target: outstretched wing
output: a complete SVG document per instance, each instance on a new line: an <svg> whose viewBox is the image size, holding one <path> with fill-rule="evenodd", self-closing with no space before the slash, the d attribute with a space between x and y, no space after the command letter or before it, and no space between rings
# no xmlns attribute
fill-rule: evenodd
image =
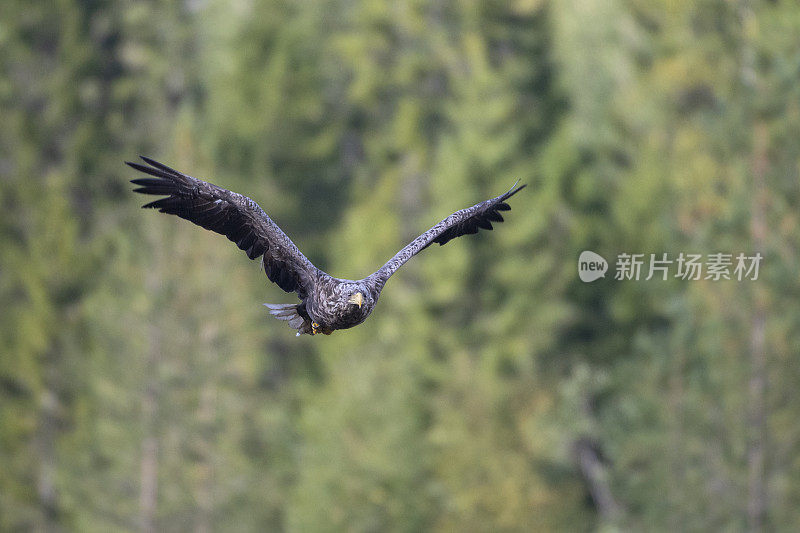
<svg viewBox="0 0 800 533"><path fill-rule="evenodd" d="M453 239L463 235L477 233L480 229L493 230L492 222L502 222L503 218L499 211L507 211L511 209L506 200L524 188L525 184L517 187L515 182L514 187L502 195L456 212L446 218L418 237L402 249L390 260L370 277L381 287L394 272L412 257L433 243L443 245Z"/></svg>
<svg viewBox="0 0 800 533"><path fill-rule="evenodd" d="M224 235L246 253L250 259L262 258L264 269L268 277L286 292L296 291L301 298L305 298L320 271L305 257L288 237L266 214L254 201L247 197L184 174L149 158L140 156L149 166L131 162L126 162L130 167L154 177L130 180L139 187L134 192L167 196L147 204L142 208L157 208L160 212L176 215L209 230Z"/></svg>

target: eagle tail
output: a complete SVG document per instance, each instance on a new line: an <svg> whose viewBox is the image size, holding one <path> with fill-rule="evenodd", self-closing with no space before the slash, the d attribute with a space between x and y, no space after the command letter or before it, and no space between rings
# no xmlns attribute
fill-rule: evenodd
<svg viewBox="0 0 800 533"><path fill-rule="evenodd" d="M274 304L264 303L263 305L270 309L269 313L279 320L287 321L290 327L297 329L296 337L305 334L312 334L312 329L310 320L306 317L302 316L300 308L303 304Z"/></svg>

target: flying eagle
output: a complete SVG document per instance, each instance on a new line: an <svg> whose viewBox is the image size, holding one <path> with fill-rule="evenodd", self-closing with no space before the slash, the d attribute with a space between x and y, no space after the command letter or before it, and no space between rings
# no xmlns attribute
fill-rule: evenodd
<svg viewBox="0 0 800 533"><path fill-rule="evenodd" d="M204 228L226 236L252 259L261 258L262 266L268 278L286 292L296 292L301 302L297 304L265 304L276 318L287 321L291 327L297 329L297 335L322 333L328 335L336 330L350 328L363 322L372 311L386 282L393 273L412 257L433 243L442 245L459 236L477 233L479 229L492 230L492 222L503 222L501 211L511 210L506 200L526 186L515 186L506 193L452 214L409 243L377 271L362 280L338 279L316 268L259 205L247 197L184 174L149 158L140 156L148 166L132 162L126 162L130 167L154 177L130 180L141 187L134 189L138 193L167 196L142 206L179 216Z"/></svg>

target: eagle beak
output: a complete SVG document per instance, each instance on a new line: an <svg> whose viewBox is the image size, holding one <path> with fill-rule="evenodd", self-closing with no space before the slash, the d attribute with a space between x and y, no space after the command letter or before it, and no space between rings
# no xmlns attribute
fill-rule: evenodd
<svg viewBox="0 0 800 533"><path fill-rule="evenodd" d="M364 301L363 296L361 292L358 292L352 295L351 295L349 299L348 298L348 303L352 304L356 304L360 309L362 306Z"/></svg>

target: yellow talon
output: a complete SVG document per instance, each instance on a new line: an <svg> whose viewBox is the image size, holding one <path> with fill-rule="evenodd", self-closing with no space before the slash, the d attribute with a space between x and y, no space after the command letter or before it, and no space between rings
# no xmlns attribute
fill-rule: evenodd
<svg viewBox="0 0 800 533"><path fill-rule="evenodd" d="M323 328L320 324L316 322L312 322L311 325L312 329L311 334L314 335L322 333L322 334L329 335L334 331L332 330Z"/></svg>

